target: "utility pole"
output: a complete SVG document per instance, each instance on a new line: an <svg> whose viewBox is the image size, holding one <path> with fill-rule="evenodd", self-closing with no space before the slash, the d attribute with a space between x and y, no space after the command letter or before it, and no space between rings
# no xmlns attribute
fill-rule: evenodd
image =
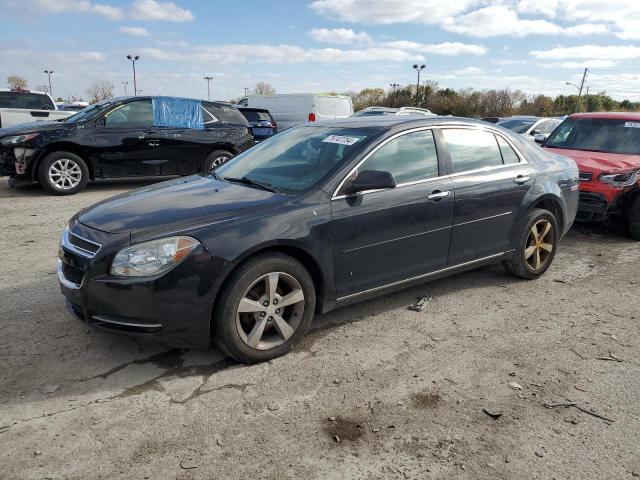
<svg viewBox="0 0 640 480"><path fill-rule="evenodd" d="M579 92L577 100L578 110L578 114L580 111L580 101L582 92L586 78L588 70L588 68L585 68L580 86Z"/></svg>
<svg viewBox="0 0 640 480"><path fill-rule="evenodd" d="M419 92L420 76L420 72L426 67L423 63L422 65L414 64L413 67L417 72L416 96L416 106L417 106Z"/></svg>
<svg viewBox="0 0 640 480"><path fill-rule="evenodd" d="M587 84L585 98L586 106L585 111L589 112L589 87Z"/></svg>
<svg viewBox="0 0 640 480"><path fill-rule="evenodd" d="M207 82L207 97L210 102L210 83L213 78L212 76L204 76L204 78Z"/></svg>

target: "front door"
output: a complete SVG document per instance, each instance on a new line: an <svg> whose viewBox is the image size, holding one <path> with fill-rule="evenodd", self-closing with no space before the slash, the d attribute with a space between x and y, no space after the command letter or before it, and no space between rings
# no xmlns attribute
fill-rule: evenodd
<svg viewBox="0 0 640 480"><path fill-rule="evenodd" d="M453 194L451 181L447 176L440 177L440 166L433 136L430 129L405 134L387 141L360 166L357 170L380 170L392 173L396 179L397 188L345 195L341 191L332 201L332 220L334 240L334 256L338 297L344 297L405 280L446 267L450 239L453 210ZM350 179L358 173L352 172Z"/></svg>
<svg viewBox="0 0 640 480"><path fill-rule="evenodd" d="M446 147L455 197L452 234L449 256L449 265L454 266L505 252L511 248L514 223L521 219L526 198L530 193L535 181L535 170L522 159L504 138L487 130L455 128L441 130Z"/></svg>
<svg viewBox="0 0 640 480"><path fill-rule="evenodd" d="M153 119L151 99L133 101L119 105L108 112L96 122L95 135L95 160L100 170L100 176L106 177L142 176L159 174L161 159L161 146L157 139L152 139L149 132L152 127Z"/></svg>

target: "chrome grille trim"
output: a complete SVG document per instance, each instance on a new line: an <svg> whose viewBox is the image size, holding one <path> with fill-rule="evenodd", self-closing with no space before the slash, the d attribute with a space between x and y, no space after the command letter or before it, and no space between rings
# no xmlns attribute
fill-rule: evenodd
<svg viewBox="0 0 640 480"><path fill-rule="evenodd" d="M86 258L93 258L98 252L101 249L102 245L72 233L67 228L63 232L61 240L61 244L63 248ZM75 244L70 237L74 237ZM95 251L91 251L94 247Z"/></svg>

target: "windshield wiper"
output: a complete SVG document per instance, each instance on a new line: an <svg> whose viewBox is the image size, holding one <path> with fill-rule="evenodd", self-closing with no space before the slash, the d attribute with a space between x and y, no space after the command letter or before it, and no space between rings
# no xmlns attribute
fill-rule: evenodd
<svg viewBox="0 0 640 480"><path fill-rule="evenodd" d="M240 183L251 186L254 186L270 192L277 193L276 189L270 184L265 182L261 182L244 176L240 178L234 177L219 177L222 179L231 182L235 182Z"/></svg>

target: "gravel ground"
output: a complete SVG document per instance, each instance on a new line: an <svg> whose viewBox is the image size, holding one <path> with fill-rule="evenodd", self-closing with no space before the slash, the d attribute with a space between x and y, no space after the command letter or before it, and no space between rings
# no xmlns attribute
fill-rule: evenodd
<svg viewBox="0 0 640 480"><path fill-rule="evenodd" d="M0 281L0 479L177 478L325 479L452 478L624 479L640 476L639 262L638 244L615 232L580 225L568 234L551 269L539 281L527 282L510 278L498 266L473 271L345 308L317 318L306 340L288 356L255 366L238 365L214 350L196 351L168 350L88 328L65 311L54 270L58 236L70 216L78 209L142 183L138 182L101 183L73 197L50 197L37 188L8 189L4 181L0 187ZM433 298L421 314L405 308L423 294Z"/></svg>

